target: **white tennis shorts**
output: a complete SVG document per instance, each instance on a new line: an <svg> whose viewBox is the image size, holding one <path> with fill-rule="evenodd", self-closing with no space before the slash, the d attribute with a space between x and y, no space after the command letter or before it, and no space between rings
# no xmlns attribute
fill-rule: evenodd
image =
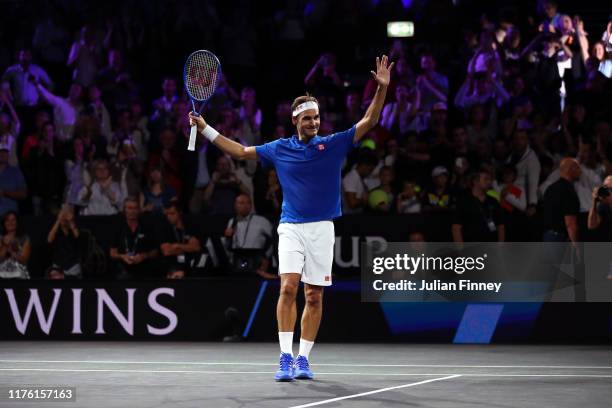
<svg viewBox="0 0 612 408"><path fill-rule="evenodd" d="M309 284L321 286L330 286L332 282L331 274L333 260L335 236L333 221L320 221L304 223L282 223L278 226L279 244L279 274L288 273L301 273L301 281Z"/></svg>

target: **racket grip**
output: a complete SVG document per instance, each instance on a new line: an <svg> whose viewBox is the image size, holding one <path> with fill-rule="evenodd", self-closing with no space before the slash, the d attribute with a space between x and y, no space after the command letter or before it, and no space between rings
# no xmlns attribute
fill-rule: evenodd
<svg viewBox="0 0 612 408"><path fill-rule="evenodd" d="M195 125L191 126L189 141L188 146L188 150L190 151L194 151L195 149L196 140L197 136L197 125L193 124Z"/></svg>

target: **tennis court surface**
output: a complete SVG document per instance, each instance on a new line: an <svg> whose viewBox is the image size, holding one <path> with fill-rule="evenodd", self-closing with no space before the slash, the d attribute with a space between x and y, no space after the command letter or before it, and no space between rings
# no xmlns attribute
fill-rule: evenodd
<svg viewBox="0 0 612 408"><path fill-rule="evenodd" d="M209 407L213 408L254 407L475 407L610 407L612 403L612 346L447 345L316 344L310 357L316 380L277 383L273 380L279 345L270 343L98 342L3 342L0 348L0 385L18 388L28 385L76 387L76 402L12 402L3 397L0 407L54 406L59 407Z"/></svg>

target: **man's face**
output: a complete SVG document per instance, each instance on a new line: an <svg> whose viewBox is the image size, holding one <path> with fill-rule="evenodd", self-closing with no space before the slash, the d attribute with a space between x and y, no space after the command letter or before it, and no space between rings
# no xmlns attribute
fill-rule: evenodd
<svg viewBox="0 0 612 408"><path fill-rule="evenodd" d="M95 168L95 178L99 181L103 181L109 178L109 169L107 165L105 164L98 164Z"/></svg>
<svg viewBox="0 0 612 408"><path fill-rule="evenodd" d="M242 217L244 217L251 213L251 201L249 197L244 195L241 195L236 198L235 204L235 208L236 214Z"/></svg>
<svg viewBox="0 0 612 408"><path fill-rule="evenodd" d="M316 136L318 133L320 125L320 117L319 113L317 109L308 109L292 119L294 125L295 125L299 135L305 136L309 138Z"/></svg>
<svg viewBox="0 0 612 408"><path fill-rule="evenodd" d="M354 92L347 94L346 103L347 109L352 110L358 110L361 103L359 94Z"/></svg>
<svg viewBox="0 0 612 408"><path fill-rule="evenodd" d="M137 220L140 212L140 207L138 203L131 201L129 201L125 203L124 208L124 212L127 220Z"/></svg>
<svg viewBox="0 0 612 408"><path fill-rule="evenodd" d="M231 170L230 164L227 158L223 157L220 157L217 162L216 169L222 176L225 176L229 174Z"/></svg>
<svg viewBox="0 0 612 408"><path fill-rule="evenodd" d="M171 96L175 94L176 92L177 87L176 80L172 79L165 79L162 85L162 87L163 91L166 96Z"/></svg>
<svg viewBox="0 0 612 408"><path fill-rule="evenodd" d="M31 62L32 56L30 51L28 50L21 50L18 55L18 60L20 64L25 65L29 64Z"/></svg>
<svg viewBox="0 0 612 408"><path fill-rule="evenodd" d="M443 173L433 178L433 182L436 187L441 188L446 186L448 182L448 175L447 173Z"/></svg>
<svg viewBox="0 0 612 408"><path fill-rule="evenodd" d="M421 68L426 71L435 69L435 63L432 57L428 55L423 55L420 62L421 64Z"/></svg>
<svg viewBox="0 0 612 408"><path fill-rule="evenodd" d="M543 7L546 15L549 19L553 18L557 13L557 6L549 2L545 2Z"/></svg>
<svg viewBox="0 0 612 408"><path fill-rule="evenodd" d="M479 180L480 188L484 191L491 189L492 185L492 178L490 174L486 173L481 173Z"/></svg>
<svg viewBox="0 0 612 408"><path fill-rule="evenodd" d="M175 207L171 207L167 209L166 208L165 213L166 217L169 223L174 226L178 224L179 218L179 214L176 208Z"/></svg>
<svg viewBox="0 0 612 408"><path fill-rule="evenodd" d="M518 131L520 132L515 133L513 141L513 147L515 151L515 152L520 153L524 152L528 145L528 138L527 133L523 131Z"/></svg>

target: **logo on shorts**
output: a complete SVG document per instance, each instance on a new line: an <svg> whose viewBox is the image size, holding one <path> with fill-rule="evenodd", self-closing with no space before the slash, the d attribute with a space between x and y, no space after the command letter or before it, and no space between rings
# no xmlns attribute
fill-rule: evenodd
<svg viewBox="0 0 612 408"><path fill-rule="evenodd" d="M323 144L318 144L317 148L318 148L319 151L323 151L325 149L325 145Z"/></svg>
<svg viewBox="0 0 612 408"><path fill-rule="evenodd" d="M325 276L324 280L327 282L331 280L331 277L329 276Z"/></svg>

